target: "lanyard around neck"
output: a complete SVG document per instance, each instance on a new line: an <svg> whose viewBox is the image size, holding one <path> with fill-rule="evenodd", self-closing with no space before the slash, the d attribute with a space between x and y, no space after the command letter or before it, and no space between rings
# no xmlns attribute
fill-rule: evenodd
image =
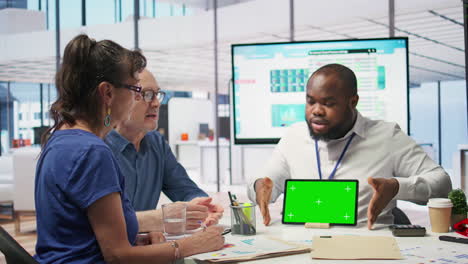
<svg viewBox="0 0 468 264"><path fill-rule="evenodd" d="M349 146L355 135L355 133L353 132L346 144L337 162L333 170L328 178L329 179L333 179L338 167L342 160ZM321 167L320 157L318 147L318 142L315 138L315 146L317 162L318 171L320 179L321 180L322 180L322 176Z"/></svg>

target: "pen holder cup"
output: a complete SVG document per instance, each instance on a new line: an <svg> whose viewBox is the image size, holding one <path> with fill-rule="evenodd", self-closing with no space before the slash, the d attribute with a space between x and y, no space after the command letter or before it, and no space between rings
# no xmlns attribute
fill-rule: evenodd
<svg viewBox="0 0 468 264"><path fill-rule="evenodd" d="M239 204L241 205L235 206L231 205L231 230L232 234L237 235L256 235L256 223L255 208L255 204L245 203Z"/></svg>

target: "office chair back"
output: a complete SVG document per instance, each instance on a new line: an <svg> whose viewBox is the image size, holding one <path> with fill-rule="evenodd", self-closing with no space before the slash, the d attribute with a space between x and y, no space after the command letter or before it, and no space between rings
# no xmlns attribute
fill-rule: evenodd
<svg viewBox="0 0 468 264"><path fill-rule="evenodd" d="M5 256L7 264L39 264L23 247L0 226L0 250Z"/></svg>
<svg viewBox="0 0 468 264"><path fill-rule="evenodd" d="M411 221L410 220L407 216L402 210L397 207L396 207L392 209L392 214L394 217L394 224L405 225L411 225Z"/></svg>

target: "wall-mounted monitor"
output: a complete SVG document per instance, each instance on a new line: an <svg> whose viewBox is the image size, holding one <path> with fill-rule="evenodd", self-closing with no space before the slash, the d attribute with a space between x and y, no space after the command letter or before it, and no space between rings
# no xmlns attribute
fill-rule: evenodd
<svg viewBox="0 0 468 264"><path fill-rule="evenodd" d="M368 39L298 42L276 43L242 44L232 45L233 109L234 144L273 144L278 142L287 127L294 123L305 120L305 97L307 80L314 71L326 64L335 63L342 64L350 68L355 72L358 82L358 92L360 99L357 108L363 115L372 119L379 119L398 123L404 132L409 133L408 76L408 38L388 38L386 39Z"/></svg>

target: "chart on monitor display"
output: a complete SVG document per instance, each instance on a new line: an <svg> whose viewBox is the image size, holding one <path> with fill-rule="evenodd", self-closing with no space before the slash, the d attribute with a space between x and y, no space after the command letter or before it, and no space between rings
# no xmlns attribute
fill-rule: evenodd
<svg viewBox="0 0 468 264"><path fill-rule="evenodd" d="M248 44L236 44L231 47L232 56L233 96L233 117L234 139L235 144L247 144L276 143L283 134L286 127L305 120L305 98L307 82L311 74L320 67L327 64L336 63L344 65L353 70L357 77L358 85L359 102L357 108L363 115L369 118L389 121L398 123L402 130L409 134L408 112L408 38L387 38L385 39L370 39L348 40Z"/></svg>

